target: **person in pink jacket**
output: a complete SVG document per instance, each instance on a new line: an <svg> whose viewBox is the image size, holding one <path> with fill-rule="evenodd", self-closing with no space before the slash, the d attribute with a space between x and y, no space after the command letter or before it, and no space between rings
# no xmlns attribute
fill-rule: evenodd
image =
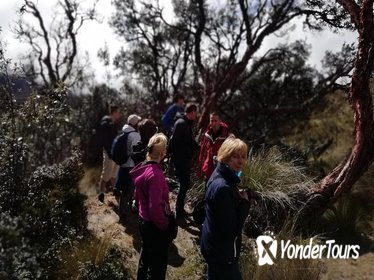
<svg viewBox="0 0 374 280"><path fill-rule="evenodd" d="M135 167L130 173L135 186L134 198L138 205L139 213L139 225L142 242L137 274L137 280L150 279L165 279L168 255L168 246L169 242L168 231L169 221L168 217L171 213L169 201L169 189L166 182L160 162L165 157L166 153L167 138L163 133L158 133L151 137L147 146L147 153L146 160Z"/></svg>

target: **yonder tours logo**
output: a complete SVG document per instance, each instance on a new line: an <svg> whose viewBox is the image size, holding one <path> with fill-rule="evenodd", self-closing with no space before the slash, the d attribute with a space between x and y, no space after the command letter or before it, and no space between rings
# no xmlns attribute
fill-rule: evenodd
<svg viewBox="0 0 374 280"><path fill-rule="evenodd" d="M267 264L272 266L277 258L286 259L320 259L323 257L334 259L357 259L359 256L360 245L340 245L335 243L335 240L326 240L324 244L313 244L313 238L310 239L308 244L294 244L289 240L283 240L277 241L273 236L267 235L261 235L256 239L256 243L258 252L258 264L261 266Z"/></svg>

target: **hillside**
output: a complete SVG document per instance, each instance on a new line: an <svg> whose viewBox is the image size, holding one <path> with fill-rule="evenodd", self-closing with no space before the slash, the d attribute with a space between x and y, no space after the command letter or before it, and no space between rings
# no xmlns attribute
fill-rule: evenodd
<svg viewBox="0 0 374 280"><path fill-rule="evenodd" d="M114 196L110 194L106 195L106 203L102 206L98 206L95 186L100 174L100 168L86 170L85 176L81 182L80 189L88 197L85 204L88 211L88 228L93 234L101 239L107 239L111 243L119 246L123 252L125 264L130 270L131 275L135 276L141 246L138 225L137 216L129 212L127 214L124 222L120 223L117 213L118 209L118 204ZM177 237L169 247L169 257L167 273L167 279L200 279L203 271L203 264L198 246L199 240L199 229L194 225L189 217L186 222L179 228ZM171 201L175 202L175 194L171 193Z"/></svg>
<svg viewBox="0 0 374 280"><path fill-rule="evenodd" d="M324 153L311 158L310 164L327 172L343 159L350 147L353 123L351 109L342 92L326 95L323 108L314 112L307 123L301 124L296 122L293 130L287 139L288 144L302 150L307 150L310 143L322 143L327 139L331 139L332 143ZM120 224L117 212L118 204L115 198L110 194L106 196L106 205L98 206L96 200L96 186L100 173L100 168L86 170L85 175L80 185L80 190L88 197L85 204L88 211L88 229L96 236L120 247L124 257L124 262L133 277L135 276L140 247L140 240L138 230L137 217L129 212L124 222ZM169 252L168 274L167 279L202 279L204 271L204 264L199 251L199 230L189 218L186 223L179 228L178 237L170 247ZM374 234L373 232L365 245L358 260L324 260L322 264L322 273L320 279L326 280L371 279L374 272L372 265L374 261ZM368 209L374 209L374 166L372 166L356 184L353 189L354 196L358 198ZM171 194L171 200L175 201L175 194ZM374 225L374 218L371 223Z"/></svg>
<svg viewBox="0 0 374 280"><path fill-rule="evenodd" d="M106 195L106 202L104 206L97 206L95 185L98 179L100 172L100 168L86 170L85 175L80 185L80 190L88 197L85 204L87 208L88 229L98 238L120 247L122 252L125 266L130 270L130 274L135 277L140 248L140 239L138 230L137 217L129 212L124 222L120 223L119 218L117 214L118 204L115 198L110 194ZM199 252L198 242L199 229L195 227L190 218L188 218L187 222L179 228L178 235L169 248L169 259L167 271L167 279L203 279L204 265L203 261ZM371 247L365 248L363 253L358 260L325 260L322 265L322 274L321 279L326 280L348 280L352 279L361 280L370 280L374 272L372 265L374 262L374 238L372 238ZM374 190L370 189L371 204L374 202ZM369 188L366 183L365 194L369 194ZM175 195L171 193L171 200L175 201Z"/></svg>

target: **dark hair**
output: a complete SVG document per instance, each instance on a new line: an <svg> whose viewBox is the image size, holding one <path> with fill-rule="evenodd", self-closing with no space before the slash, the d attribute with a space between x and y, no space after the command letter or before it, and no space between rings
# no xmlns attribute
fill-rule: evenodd
<svg viewBox="0 0 374 280"><path fill-rule="evenodd" d="M196 104L192 103L188 103L190 104L187 104L186 108L186 112L187 114L195 111L196 113L197 109L197 108Z"/></svg>
<svg viewBox="0 0 374 280"><path fill-rule="evenodd" d="M216 111L212 111L214 112L210 113L210 115L217 116L220 118L220 116L218 112Z"/></svg>
<svg viewBox="0 0 374 280"><path fill-rule="evenodd" d="M156 133L157 133L158 129L156 124L154 120L150 119L143 119L138 125L139 133L141 138L142 144L143 142L146 146L152 136Z"/></svg>
<svg viewBox="0 0 374 280"><path fill-rule="evenodd" d="M115 105L110 105L109 108L109 113L111 114L117 111L118 109L119 111L119 107Z"/></svg>
<svg viewBox="0 0 374 280"><path fill-rule="evenodd" d="M181 94L176 94L174 97L174 102L176 102L180 99L184 99L183 100L185 99L183 95Z"/></svg>

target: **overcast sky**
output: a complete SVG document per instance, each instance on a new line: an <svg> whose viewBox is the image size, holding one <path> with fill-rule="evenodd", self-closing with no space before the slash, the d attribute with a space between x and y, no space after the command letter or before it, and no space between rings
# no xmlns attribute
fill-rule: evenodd
<svg viewBox="0 0 374 280"><path fill-rule="evenodd" d="M105 80L105 68L97 58L98 49L104 46L105 42L107 42L112 59L117 52L122 44L121 39L116 36L108 25L108 21L114 10L110 0L100 0L97 7L102 19L102 23L94 22L86 22L82 28L78 36L78 41L81 53L88 52L90 57L91 63L96 75L96 80L100 82ZM303 31L301 24L296 23L296 28L281 39L274 36L265 40L259 53L264 52L270 47L276 45L279 40L293 41L297 39L306 39L312 46L312 53L310 63L320 68L320 62L326 50L331 50L336 51L341 49L343 42L354 42L357 36L351 33L335 34L329 31L311 34ZM2 31L1 37L4 39L7 45L6 52L6 56L16 61L20 54L25 53L28 47L19 43L11 32L10 28L14 25L17 18L16 11L23 1L21 0L0 0L0 24ZM38 6L43 16L47 19L51 19L53 8L57 1L55 0L38 0ZM170 13L171 9L171 0L162 0L165 4L165 11ZM226 1L220 0L212 0L209 2L215 2L221 5Z"/></svg>

